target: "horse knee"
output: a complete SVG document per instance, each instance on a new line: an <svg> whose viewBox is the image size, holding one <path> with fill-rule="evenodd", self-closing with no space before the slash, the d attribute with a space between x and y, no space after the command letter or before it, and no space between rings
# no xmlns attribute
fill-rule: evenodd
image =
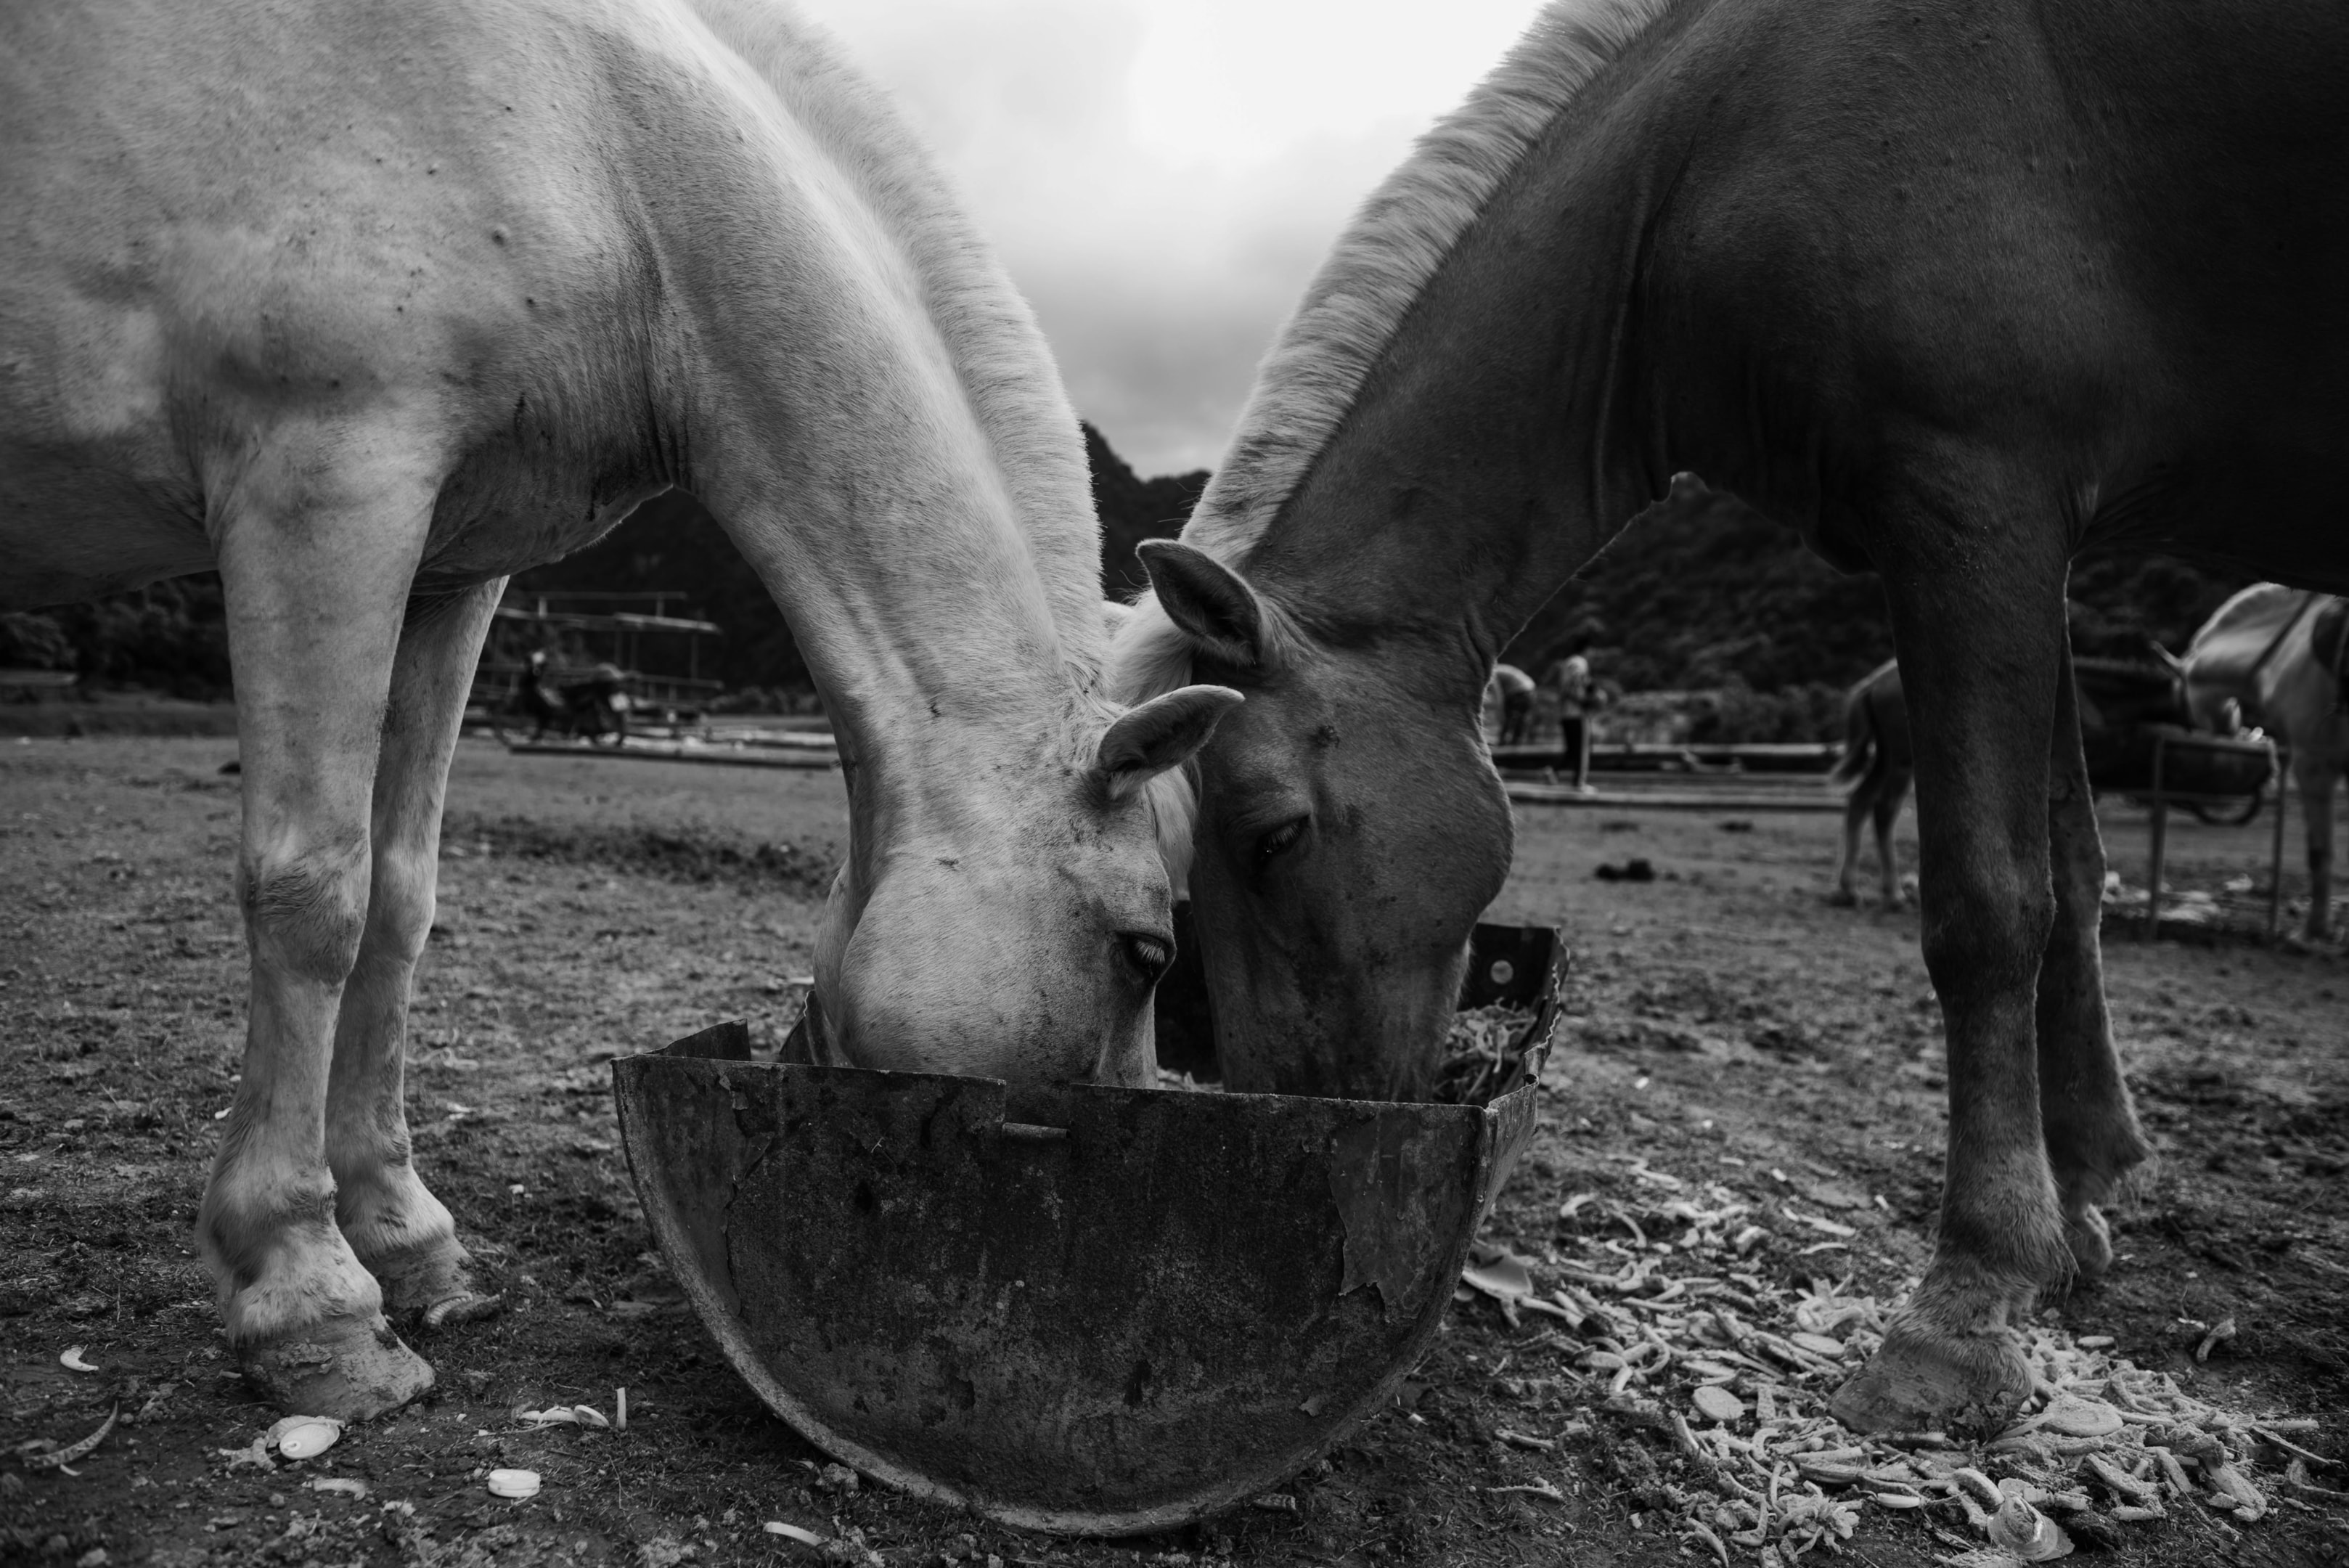
<svg viewBox="0 0 2349 1568"><path fill-rule="evenodd" d="M338 845L300 844L273 846L247 854L238 868L240 898L257 958L311 980L336 985L345 981L354 967L366 926L369 877L367 846L363 841Z"/></svg>
<svg viewBox="0 0 2349 1568"><path fill-rule="evenodd" d="M372 949L401 963L412 964L423 952L436 912L436 865L432 857L410 846L378 847L374 857L367 910L367 937Z"/></svg>
<svg viewBox="0 0 2349 1568"><path fill-rule="evenodd" d="M2025 877L2016 870L1988 871L1975 867L1952 875L1940 874L1927 888L1928 917L1920 941L1927 968L1938 992L1946 999L2014 995L2036 972L2055 919L2054 895L2046 877Z"/></svg>

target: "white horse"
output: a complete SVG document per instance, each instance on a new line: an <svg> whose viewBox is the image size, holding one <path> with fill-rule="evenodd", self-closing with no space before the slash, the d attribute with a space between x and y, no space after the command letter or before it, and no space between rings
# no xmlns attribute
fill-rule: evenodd
<svg viewBox="0 0 2349 1568"><path fill-rule="evenodd" d="M2349 603L2332 597L2261 583L2231 597L2197 632L2183 660L2189 702L2198 727L2231 731L2240 719L2256 722L2289 749L2291 768L2302 803L2311 892L2302 933L2312 942L2331 937L2333 791L2349 763L2349 714L2344 708L2344 673L2349 673Z"/></svg>
<svg viewBox="0 0 2349 1568"><path fill-rule="evenodd" d="M385 1314L444 1324L489 1308L450 1218L411 1164L400 1076L410 978L431 921L443 784L478 651L505 574L585 545L651 494L683 486L704 499L788 615L839 731L852 802L852 849L823 916L814 972L833 1054L864 1065L1149 1083L1151 987L1172 955L1170 892L1140 788L1197 747L1235 695L1198 687L1123 713L1102 695L1097 536L1079 429L1030 313L884 102L792 14L756 0L421 0L401 5L61 0L0 10L0 607L38 607L214 567L223 577L239 711L245 819L236 876L253 959L245 1067L196 1227L231 1341L248 1376L287 1408L358 1417L398 1406L432 1382Z"/></svg>

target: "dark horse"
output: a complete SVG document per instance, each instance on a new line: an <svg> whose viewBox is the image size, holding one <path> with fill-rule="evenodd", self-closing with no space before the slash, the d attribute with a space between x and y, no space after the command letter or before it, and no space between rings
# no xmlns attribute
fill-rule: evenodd
<svg viewBox="0 0 2349 1568"><path fill-rule="evenodd" d="M2030 1386L2011 1324L2043 1287L2110 1264L2100 1202L2147 1151L2111 1041L2096 937L2103 861L2081 746L2064 614L2069 559L2091 543L2150 547L2316 588L2349 590L2349 546L2331 478L2349 434L2349 10L2305 0L2251 8L2135 1L1566 0L1368 202L1268 357L1231 450L1181 539L1146 547L1156 598L1121 634L1119 677L1133 693L1197 672L1248 695L1201 756L1193 891L1228 1083L1235 1087L1407 1095L1426 1082L1475 919L1507 874L1512 819L1476 732L1477 700L1499 649L1559 586L1687 469L1791 525L1830 563L1882 575L1915 718L1925 955L1946 1018L1951 1126L1936 1258L1876 1357L1837 1395L1837 1413L1860 1428L1921 1427L2010 1407Z"/></svg>

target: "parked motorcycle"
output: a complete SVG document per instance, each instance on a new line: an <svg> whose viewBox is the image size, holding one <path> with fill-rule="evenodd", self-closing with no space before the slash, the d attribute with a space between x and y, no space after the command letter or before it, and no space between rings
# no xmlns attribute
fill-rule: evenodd
<svg viewBox="0 0 2349 1568"><path fill-rule="evenodd" d="M581 678L558 680L543 650L532 653L519 686L494 715L493 729L502 742L540 741L549 734L616 747L626 740L630 705L622 671L610 663L601 663Z"/></svg>

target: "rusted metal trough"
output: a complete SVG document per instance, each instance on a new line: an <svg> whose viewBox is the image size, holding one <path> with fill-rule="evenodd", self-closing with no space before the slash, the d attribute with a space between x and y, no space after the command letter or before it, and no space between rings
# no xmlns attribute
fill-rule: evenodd
<svg viewBox="0 0 2349 1568"><path fill-rule="evenodd" d="M1118 1536L1177 1527L1277 1485L1388 1400L1436 1331L1476 1229L1532 1132L1535 1089L1520 1085L1485 1107L1082 1087L1011 1088L996 1080L750 1062L746 1027L734 1023L614 1064L623 1139L647 1219L665 1256L731 1363L781 1417L824 1451L883 1483L1033 1530ZM1463 1006L1504 1000L1535 1007L1536 1069L1556 1026L1560 945L1547 929L1481 927Z"/></svg>

